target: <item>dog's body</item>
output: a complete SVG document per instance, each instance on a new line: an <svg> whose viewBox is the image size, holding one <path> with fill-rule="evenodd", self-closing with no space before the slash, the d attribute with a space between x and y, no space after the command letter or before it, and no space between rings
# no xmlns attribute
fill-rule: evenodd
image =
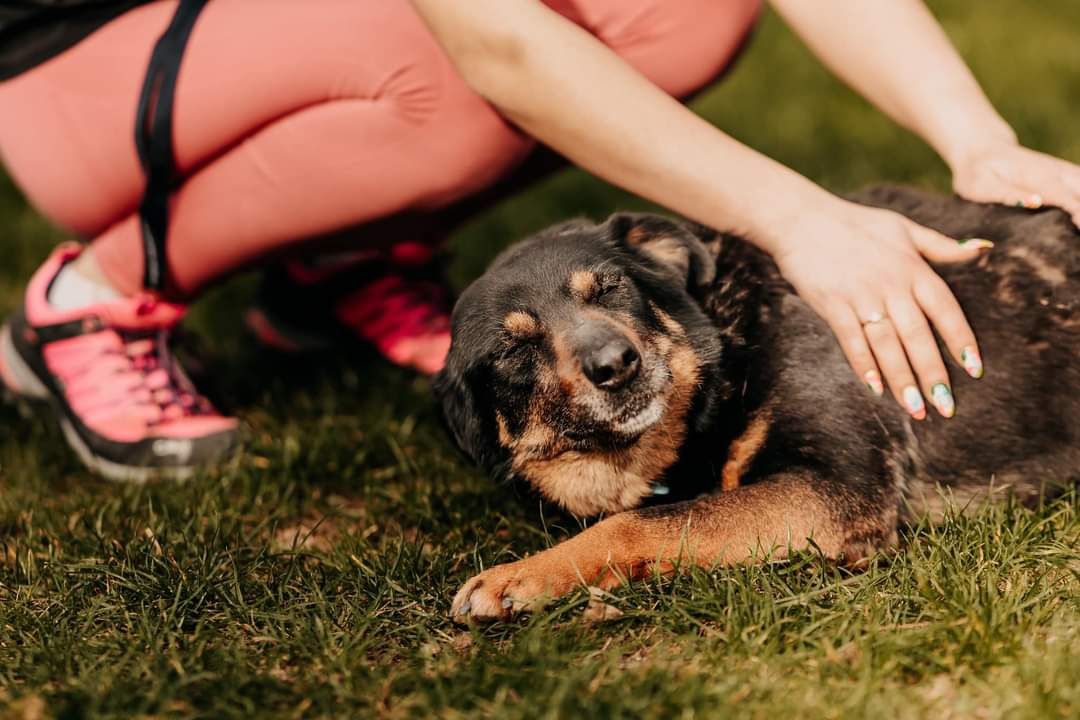
<svg viewBox="0 0 1080 720"><path fill-rule="evenodd" d="M784 282L769 258L745 242L651 216L617 216L602 226L577 221L554 228L510 248L463 296L454 314L454 342L447 368L435 383L449 424L462 448L488 469L524 479L548 498L581 515L621 511L549 551L487 571L469 582L455 599L454 614L499 618L544 596L564 594L582 581L605 586L686 560L704 564L741 561L771 549L774 556L813 543L828 556L854 563L896 542L898 523L924 513L938 514L950 494L962 508L1007 492L1027 502L1078 481L1080 467L1080 237L1064 213L985 206L908 190L882 189L855 198L867 204L890 208L950 236L989 238L996 247L974 263L937 268L960 301L981 345L987 377L975 381L959 370L949 374L959 406L956 418L915 422L890 398L877 398L856 379L827 325ZM642 509L659 487L687 499Z"/></svg>

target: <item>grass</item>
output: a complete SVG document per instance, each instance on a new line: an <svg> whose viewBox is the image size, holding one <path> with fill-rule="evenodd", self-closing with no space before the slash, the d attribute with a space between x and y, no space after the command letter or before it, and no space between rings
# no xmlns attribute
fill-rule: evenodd
<svg viewBox="0 0 1080 720"><path fill-rule="evenodd" d="M458 459L436 424L425 383L362 354L297 361L263 356L239 332L238 312L250 292L250 278L219 288L197 308L196 323L213 352L214 375L246 425L247 451L222 471L182 486L120 487L97 481L78 465L49 421L0 410L0 718L148 716L159 717L766 717L1080 717L1080 499L1073 495L1031 510L1007 506L906 531L907 550L852 576L808 554L787 563L692 574L678 579L645 581L615 594L621 618L597 625L582 618L587 599L579 594L528 621L471 630L458 629L445 619L452 593L475 570L557 541L576 526L508 487L497 487ZM887 180L948 189L947 171L931 153L829 78L771 15L735 75L699 100L696 109L736 136L838 191ZM1080 162L1076 112L1080 105L1080 7L1073 3L940 0L932 5L1004 114L1030 145ZM600 217L616 208L643 204L579 172L567 172L479 217L457 234L454 279L464 283L512 238L577 212ZM28 274L63 235L36 217L9 183L0 181L4 258L0 272L0 311L13 305Z"/></svg>

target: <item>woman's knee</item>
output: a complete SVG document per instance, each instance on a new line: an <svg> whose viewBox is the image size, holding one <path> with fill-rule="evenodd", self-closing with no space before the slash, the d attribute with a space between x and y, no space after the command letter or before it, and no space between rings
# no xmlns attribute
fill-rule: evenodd
<svg viewBox="0 0 1080 720"><path fill-rule="evenodd" d="M403 186L397 190L408 205L419 207L437 207L479 190L495 180L524 153L528 143L487 103L466 85L445 53L408 2L359 3L337 0L335 17L322 19L321 52L314 53L299 42L294 50L301 63L300 75L320 78L324 101L303 106L300 115L321 108L324 115L338 115L341 128L353 119L352 131L324 135L327 158L357 157L358 161L380 158L391 166L381 171Z"/></svg>
<svg viewBox="0 0 1080 720"><path fill-rule="evenodd" d="M685 97L711 82L732 62L760 14L762 0L582 0L559 0L563 4L572 5L577 16L576 20L653 82L675 97Z"/></svg>

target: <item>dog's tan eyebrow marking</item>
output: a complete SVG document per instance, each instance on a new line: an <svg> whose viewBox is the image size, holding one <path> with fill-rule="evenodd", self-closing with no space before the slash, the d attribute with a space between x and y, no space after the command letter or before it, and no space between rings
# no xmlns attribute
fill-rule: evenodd
<svg viewBox="0 0 1080 720"><path fill-rule="evenodd" d="M530 337L536 335L539 331L539 325L536 319L529 313L522 311L512 311L506 315L503 321L503 328L512 335L520 337Z"/></svg>
<svg viewBox="0 0 1080 720"><path fill-rule="evenodd" d="M595 295L598 285L598 280L596 274L590 271L584 270L577 270L572 273L569 280L569 287L571 295L580 300L587 300Z"/></svg>
<svg viewBox="0 0 1080 720"><path fill-rule="evenodd" d="M762 412L752 419L743 433L733 441L729 448L727 460L722 470L721 481L721 487L724 492L736 489L740 485L742 477L747 470L766 440L771 424L771 417L768 412Z"/></svg>

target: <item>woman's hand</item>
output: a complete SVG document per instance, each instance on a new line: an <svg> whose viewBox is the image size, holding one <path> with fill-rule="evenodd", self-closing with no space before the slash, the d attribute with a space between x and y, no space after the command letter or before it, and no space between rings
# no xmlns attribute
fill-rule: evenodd
<svg viewBox="0 0 1080 720"><path fill-rule="evenodd" d="M951 163L954 189L960 195L971 200L1022 206L1034 209L1046 204L1061 207L1071 214L1074 223L1080 228L1080 166L1058 158L1026 148L1015 142L1002 142L971 151Z"/></svg>
<svg viewBox="0 0 1080 720"><path fill-rule="evenodd" d="M972 238L961 244L891 211L869 208L837 199L816 211L802 214L794 231L785 232L772 251L781 271L799 294L830 324L855 371L876 395L883 395L882 374L895 398L916 420L926 418L924 397L928 397L942 416L951 417L955 411L948 375L931 327L936 328L949 352L973 378L982 376L982 366L975 336L951 290L926 261L953 262L972 260L991 246L989 242Z"/></svg>

